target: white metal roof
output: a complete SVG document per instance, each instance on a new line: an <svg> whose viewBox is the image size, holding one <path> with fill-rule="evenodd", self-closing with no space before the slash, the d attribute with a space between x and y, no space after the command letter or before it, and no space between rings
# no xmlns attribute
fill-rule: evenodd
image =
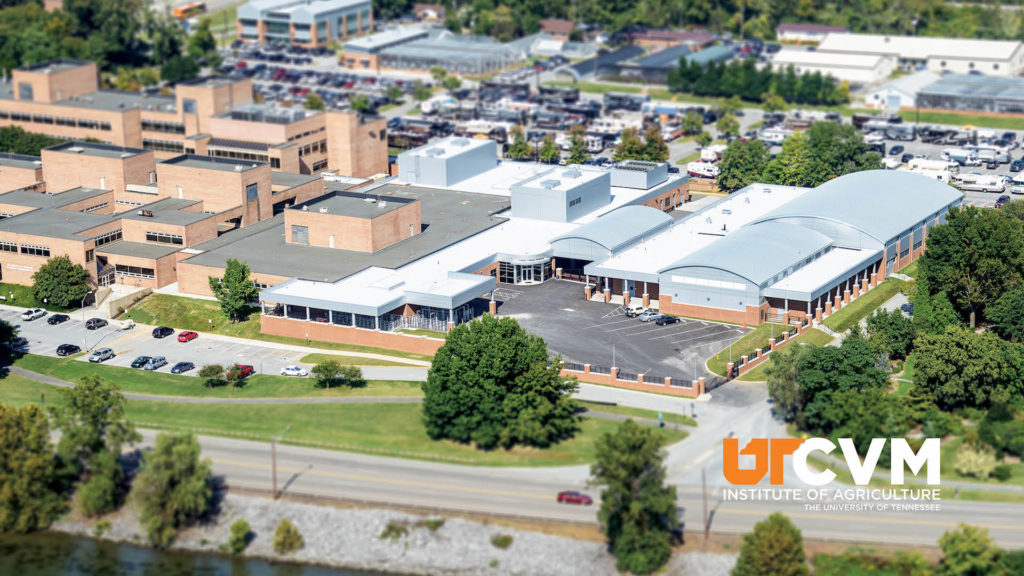
<svg viewBox="0 0 1024 576"><path fill-rule="evenodd" d="M432 142L430 144L402 153L413 157L452 158L480 147L489 146L495 146L495 141L484 138L468 138L460 136L453 136Z"/></svg>
<svg viewBox="0 0 1024 576"><path fill-rule="evenodd" d="M837 279L850 273L858 264L877 257L880 250L834 248L815 260L805 265L790 275L782 279L765 289L765 296L809 300L820 296L826 288L834 286Z"/></svg>
<svg viewBox="0 0 1024 576"><path fill-rule="evenodd" d="M1009 60L1021 46L1021 42L912 36L892 36L861 34L831 33L824 38L817 48L818 52L843 52L859 54L883 54L894 55L904 59L925 60L935 57L958 59Z"/></svg>
<svg viewBox="0 0 1024 576"><path fill-rule="evenodd" d="M881 55L873 54L825 53L821 51L811 51L795 48L788 48L779 51L773 58L772 62L778 66L786 66L790 64L797 66L809 66L835 68L862 69L872 70L882 65L886 57Z"/></svg>

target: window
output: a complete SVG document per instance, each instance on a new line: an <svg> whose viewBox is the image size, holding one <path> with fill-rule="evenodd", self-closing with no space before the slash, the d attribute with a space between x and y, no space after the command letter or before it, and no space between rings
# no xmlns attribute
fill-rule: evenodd
<svg viewBox="0 0 1024 576"><path fill-rule="evenodd" d="M272 169L280 169L281 165L280 160L279 158L270 158L270 162Z"/></svg>
<svg viewBox="0 0 1024 576"><path fill-rule="evenodd" d="M147 278L155 278L154 268L147 268L117 264L115 267L116 274L123 276Z"/></svg>
<svg viewBox="0 0 1024 576"><path fill-rule="evenodd" d="M153 242L177 245L183 245L183 237L179 235L158 232L146 231L146 241Z"/></svg>
<svg viewBox="0 0 1024 576"><path fill-rule="evenodd" d="M582 203L582 197L578 197L573 199L569 201L569 207L573 207Z"/></svg>
<svg viewBox="0 0 1024 576"><path fill-rule="evenodd" d="M258 183L253 183L246 186L246 201L254 201L258 199Z"/></svg>
<svg viewBox="0 0 1024 576"><path fill-rule="evenodd" d="M150 150L171 152L178 153L183 153L184 149L183 143L179 142L160 140L143 138L143 148Z"/></svg>
<svg viewBox="0 0 1024 576"><path fill-rule="evenodd" d="M268 284L255 281L253 281L253 283L254 287L258 290L266 290L269 286Z"/></svg>
<svg viewBox="0 0 1024 576"><path fill-rule="evenodd" d="M312 167L312 172L315 173L319 172L327 168L328 162L327 160L322 160L314 163Z"/></svg>
<svg viewBox="0 0 1024 576"><path fill-rule="evenodd" d="M18 84L18 100L34 100L33 89L32 84L23 82Z"/></svg>
<svg viewBox="0 0 1024 576"><path fill-rule="evenodd" d="M183 109L184 113L191 114L197 113L197 104L195 99L183 99L182 104Z"/></svg>
<svg viewBox="0 0 1024 576"><path fill-rule="evenodd" d="M5 252L18 253L18 247L17 243L13 242L4 241L0 241L0 251Z"/></svg>
<svg viewBox="0 0 1024 576"><path fill-rule="evenodd" d="M21 254L37 256L50 257L50 249L47 247L31 245L21 245Z"/></svg>
<svg viewBox="0 0 1024 576"><path fill-rule="evenodd" d="M180 123L168 122L149 120L142 120L141 125L141 129L144 131L151 131L178 134L184 134L185 132L184 124Z"/></svg>
<svg viewBox="0 0 1024 576"><path fill-rule="evenodd" d="M308 245L308 226L302 226L292 225L292 242L294 243Z"/></svg>
<svg viewBox="0 0 1024 576"><path fill-rule="evenodd" d="M102 246L122 239L122 229L118 229L98 236L94 239L94 243L97 248Z"/></svg>
<svg viewBox="0 0 1024 576"><path fill-rule="evenodd" d="M360 314L355 314L355 326L359 328L370 329L376 329L376 318L373 316L364 315Z"/></svg>
<svg viewBox="0 0 1024 576"><path fill-rule="evenodd" d="M353 322L352 319L352 314L348 312L331 311L331 323L337 325L347 326L351 326Z"/></svg>
<svg viewBox="0 0 1024 576"><path fill-rule="evenodd" d="M84 210L81 211L83 212L90 212L109 206L109 202L105 202L89 207Z"/></svg>
<svg viewBox="0 0 1024 576"><path fill-rule="evenodd" d="M117 200L116 199L115 204L121 205L134 206L142 206L143 204L144 203L139 202L124 200Z"/></svg>
<svg viewBox="0 0 1024 576"><path fill-rule="evenodd" d="M94 259L94 253L95 253L94 249L87 249L85 255L86 262L92 262Z"/></svg>

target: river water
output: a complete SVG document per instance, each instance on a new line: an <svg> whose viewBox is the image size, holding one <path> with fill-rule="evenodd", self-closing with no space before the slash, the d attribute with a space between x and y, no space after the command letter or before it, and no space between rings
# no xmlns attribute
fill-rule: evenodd
<svg viewBox="0 0 1024 576"><path fill-rule="evenodd" d="M369 573L345 571L307 565L275 564L262 560L234 558L230 556L176 551L159 551L148 548L51 533L38 533L25 536L0 536L0 575L5 576L373 576Z"/></svg>

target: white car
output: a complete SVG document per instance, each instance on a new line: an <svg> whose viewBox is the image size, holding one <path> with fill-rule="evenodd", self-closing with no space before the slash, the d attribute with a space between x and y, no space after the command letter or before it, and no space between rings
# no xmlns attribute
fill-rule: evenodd
<svg viewBox="0 0 1024 576"><path fill-rule="evenodd" d="M292 365L293 366L287 366L281 369L281 375L288 376L294 376L305 377L309 375L309 372L305 369L301 367Z"/></svg>
<svg viewBox="0 0 1024 576"><path fill-rule="evenodd" d="M25 311L21 316L23 320L29 321L40 318L46 316L47 312L40 308L33 308Z"/></svg>
<svg viewBox="0 0 1024 576"><path fill-rule="evenodd" d="M100 363L111 358L115 357L114 351L110 348L105 348L96 349L88 358L88 361L92 363Z"/></svg>

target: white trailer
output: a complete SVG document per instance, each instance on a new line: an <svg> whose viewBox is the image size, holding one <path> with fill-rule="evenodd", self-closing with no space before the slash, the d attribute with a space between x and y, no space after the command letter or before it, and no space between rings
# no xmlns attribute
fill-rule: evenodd
<svg viewBox="0 0 1024 576"><path fill-rule="evenodd" d="M977 155L974 151L963 148L947 148L942 151L942 159L952 162L955 162L961 165L972 166L980 165Z"/></svg>
<svg viewBox="0 0 1024 576"><path fill-rule="evenodd" d="M961 191L975 191L997 193L1004 192L1006 187L1006 181L1004 177L1000 175L961 174L954 176L954 183Z"/></svg>
<svg viewBox="0 0 1024 576"><path fill-rule="evenodd" d="M1024 194L1024 171L1016 175L1011 182L1011 193L1016 194Z"/></svg>
<svg viewBox="0 0 1024 576"><path fill-rule="evenodd" d="M949 172L944 170L934 170L922 168L916 168L904 167L899 170L917 174L943 183L949 183L951 176Z"/></svg>

